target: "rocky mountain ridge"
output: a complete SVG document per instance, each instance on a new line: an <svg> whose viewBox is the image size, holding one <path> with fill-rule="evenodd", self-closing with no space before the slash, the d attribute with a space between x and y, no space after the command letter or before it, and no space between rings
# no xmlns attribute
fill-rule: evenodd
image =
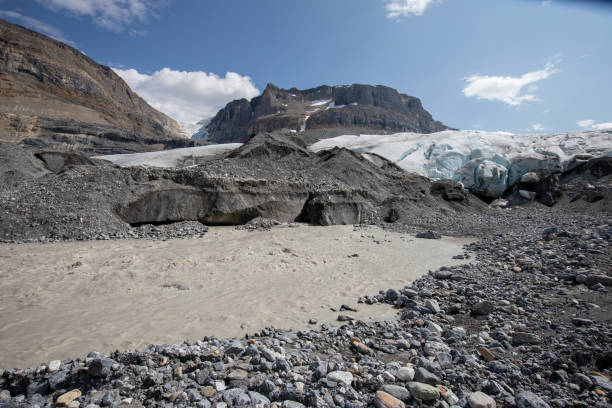
<svg viewBox="0 0 612 408"><path fill-rule="evenodd" d="M232 101L219 111L206 127L209 141L216 143L244 142L250 137L260 132L269 132L285 128L317 138L326 138L342 134L415 132L420 133L430 133L448 129L448 127L432 118L431 114L424 109L419 99L399 92L389 87L356 84L345 86L321 86L313 89L301 90L294 88L286 90L269 83L262 95L251 100L243 99Z"/></svg>
<svg viewBox="0 0 612 408"><path fill-rule="evenodd" d="M194 143L182 136L177 122L153 108L131 90L125 82L110 68L97 63L78 50L44 35L0 19L0 141L58 147L98 153L113 153L154 150L170 147L190 146Z"/></svg>

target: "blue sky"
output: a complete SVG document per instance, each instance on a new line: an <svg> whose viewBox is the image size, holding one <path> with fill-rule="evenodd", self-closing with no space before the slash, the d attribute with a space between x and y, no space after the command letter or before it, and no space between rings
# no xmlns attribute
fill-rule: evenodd
<svg viewBox="0 0 612 408"><path fill-rule="evenodd" d="M612 8L606 2L515 0L93 0L0 0L0 17L39 30L70 43L100 63L112 66L136 91L158 109L183 122L193 122L213 114L231 99L256 96L270 82L284 88L357 83L386 85L419 98L434 117L448 125L462 129L504 130L516 133L566 131L606 126L612 122L612 69Z"/></svg>

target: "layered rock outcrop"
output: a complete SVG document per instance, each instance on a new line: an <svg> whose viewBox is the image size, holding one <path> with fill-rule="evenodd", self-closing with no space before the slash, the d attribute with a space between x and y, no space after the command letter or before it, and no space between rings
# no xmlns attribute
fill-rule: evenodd
<svg viewBox="0 0 612 408"><path fill-rule="evenodd" d="M0 20L0 141L66 148L89 152L104 153L136 152L175 147L192 146L193 142L185 138L180 132L178 123L150 106L129 88L127 84L110 68L97 63L81 52L61 42L14 24Z"/></svg>
<svg viewBox="0 0 612 408"><path fill-rule="evenodd" d="M442 123L434 120L429 112L424 109L419 98L401 94L390 87L353 84L349 86L323 86L302 91L295 88L285 90L269 84L261 96L254 98L250 101L244 99L232 101L215 116L206 127L209 141L217 143L243 142L259 132L268 132L285 128L319 138L336 136L341 134L414 132L429 133L448 129Z"/></svg>

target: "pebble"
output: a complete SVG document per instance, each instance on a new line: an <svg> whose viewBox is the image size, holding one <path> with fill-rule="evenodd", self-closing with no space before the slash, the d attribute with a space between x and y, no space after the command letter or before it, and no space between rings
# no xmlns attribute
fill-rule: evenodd
<svg viewBox="0 0 612 408"><path fill-rule="evenodd" d="M56 405L60 407L64 407L68 406L71 402L77 398L81 397L82 393L79 389L74 389L59 396L56 401Z"/></svg>
<svg viewBox="0 0 612 408"><path fill-rule="evenodd" d="M470 408L496 408L497 405L494 399L482 392L478 391L469 394L467 400L469 404Z"/></svg>
<svg viewBox="0 0 612 408"><path fill-rule="evenodd" d="M408 382L413 380L415 375L415 371L414 368L410 367L402 367L397 371L396 376L396 378L404 382Z"/></svg>
<svg viewBox="0 0 612 408"><path fill-rule="evenodd" d="M488 315L494 311L495 307L493 303L489 301L482 301L478 303L472 308L472 314L477 315L484 316Z"/></svg>
<svg viewBox="0 0 612 408"><path fill-rule="evenodd" d="M410 392L414 397L424 401L438 400L440 397L440 390L433 386L426 384L418 382L408 382L408 388Z"/></svg>
<svg viewBox="0 0 612 408"><path fill-rule="evenodd" d="M406 406L403 402L389 394L383 391L378 391L375 393L374 404L377 408L403 408Z"/></svg>
<svg viewBox="0 0 612 408"><path fill-rule="evenodd" d="M549 404L545 402L537 395L529 391L520 391L516 397L516 404L518 408L550 408Z"/></svg>
<svg viewBox="0 0 612 408"><path fill-rule="evenodd" d="M526 344L530 345L541 344L541 338L537 335L532 333L518 332L512 336L512 344L517 345L522 345Z"/></svg>
<svg viewBox="0 0 612 408"><path fill-rule="evenodd" d="M57 372L60 369L61 365L61 361L59 360L53 360L49 362L48 368L48 372L51 373Z"/></svg>
<svg viewBox="0 0 612 408"><path fill-rule="evenodd" d="M344 383L345 384L350 386L353 381L353 376L350 372L344 371L333 371L327 374L327 379L332 381Z"/></svg>
<svg viewBox="0 0 612 408"><path fill-rule="evenodd" d="M409 401L411 396L410 395L409 391L405 387L397 385L389 384L385 384L383 387L383 391L386 393L391 395L399 400L401 400L407 402Z"/></svg>
<svg viewBox="0 0 612 408"><path fill-rule="evenodd" d="M441 309L437 301L433 299L427 299L425 302L425 306L433 313L439 313Z"/></svg>

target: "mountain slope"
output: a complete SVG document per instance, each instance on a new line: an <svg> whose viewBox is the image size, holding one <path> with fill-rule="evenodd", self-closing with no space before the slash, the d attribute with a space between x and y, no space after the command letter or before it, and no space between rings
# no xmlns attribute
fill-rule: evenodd
<svg viewBox="0 0 612 408"><path fill-rule="evenodd" d="M416 132L421 133L430 133L444 130L449 128L434 119L424 108L418 98L402 94L389 87L353 84L349 86L325 86L301 91L294 88L285 91L269 83L262 95L251 100L242 99L233 101L220 110L207 126L208 140L217 143L243 142L253 135L263 131L268 132L284 128L304 133L319 138L331 137L343 134Z"/></svg>
<svg viewBox="0 0 612 408"><path fill-rule="evenodd" d="M185 146L191 143L182 136L178 124L174 120L153 108L131 90L125 82L107 66L100 65L76 49L34 31L0 20L0 140L11 142L62 146L100 153L157 150L161 148Z"/></svg>

